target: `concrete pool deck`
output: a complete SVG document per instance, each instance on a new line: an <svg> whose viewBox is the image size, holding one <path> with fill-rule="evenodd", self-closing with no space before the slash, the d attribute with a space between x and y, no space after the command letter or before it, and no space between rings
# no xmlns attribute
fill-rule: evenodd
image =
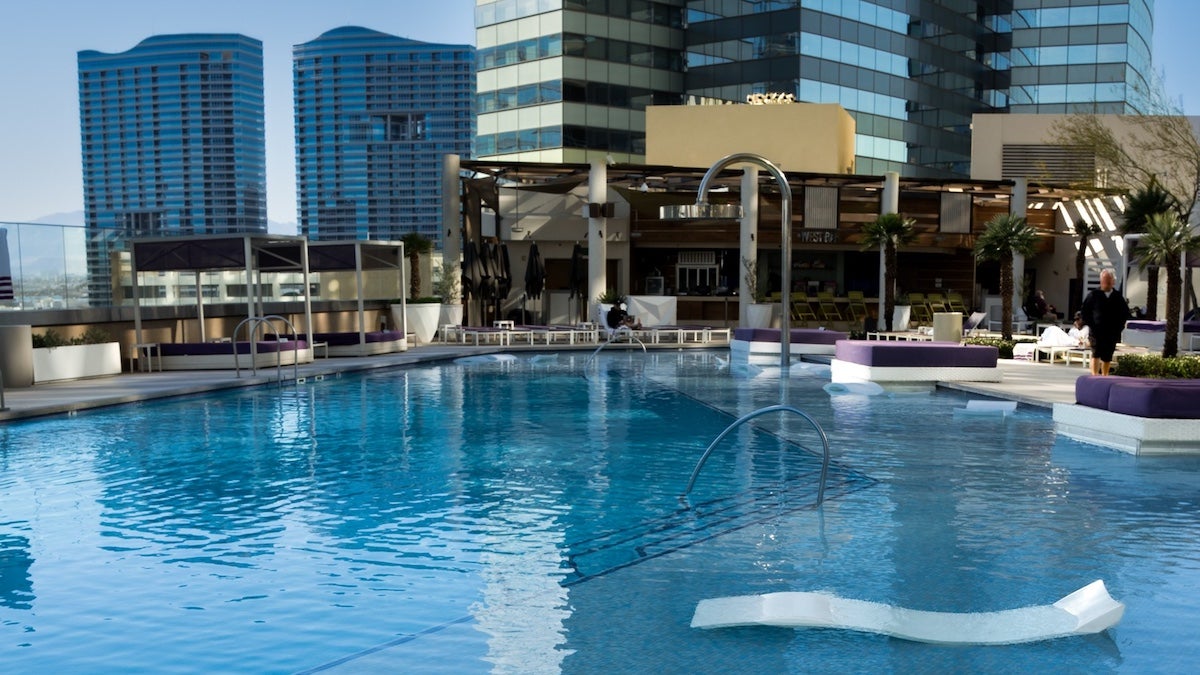
<svg viewBox="0 0 1200 675"><path fill-rule="evenodd" d="M244 369L240 378L231 370L126 373L116 376L65 382L40 384L26 388L6 389L3 398L8 410L0 411L0 422L76 411L161 398L196 394L239 387L272 384L276 381L275 368L260 369L255 377ZM1055 403L1074 403L1075 380L1090 371L1076 365L1056 365L1002 359L998 364L1003 373L1002 381L939 383L942 387L1048 408ZM299 377L309 378L395 367L489 353L533 351L595 351L595 345L579 347L527 347L467 346L434 344L409 349L405 352L373 356L321 358L298 367ZM292 366L284 366L283 377L292 378ZM676 350L678 346L665 345L658 347Z"/></svg>

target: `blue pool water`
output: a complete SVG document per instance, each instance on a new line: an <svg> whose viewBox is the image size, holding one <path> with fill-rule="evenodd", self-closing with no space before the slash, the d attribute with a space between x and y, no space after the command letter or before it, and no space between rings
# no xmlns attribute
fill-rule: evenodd
<svg viewBox="0 0 1200 675"><path fill-rule="evenodd" d="M1055 437L1048 412L1022 407L1010 419L953 417L969 396L956 393L830 396L822 367L799 368L784 384L766 373L728 367L722 355L710 352L525 355L515 361L435 365L142 404L0 427L0 672L399 672L444 673L1184 672L1200 659L1195 627L1200 616L1200 459L1137 458ZM1128 608L1120 625L1104 634L1001 647L936 646L853 632L772 628L690 629L695 603L704 598L788 590L825 591L851 598L941 612L989 611L1049 603L1097 578ZM815 509L820 442L798 416L765 416L738 430L712 454L686 503L678 498L702 450L737 416L780 401L781 393L825 427L834 455L824 506Z"/></svg>

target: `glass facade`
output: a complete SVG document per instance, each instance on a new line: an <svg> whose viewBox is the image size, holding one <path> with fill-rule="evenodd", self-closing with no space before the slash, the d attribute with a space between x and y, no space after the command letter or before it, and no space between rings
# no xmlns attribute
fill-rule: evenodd
<svg viewBox="0 0 1200 675"><path fill-rule="evenodd" d="M680 103L683 99L685 62L683 31L685 0L478 0L476 9L478 86L476 156L520 161L585 162L600 158L638 162L645 154L645 106Z"/></svg>
<svg viewBox="0 0 1200 675"><path fill-rule="evenodd" d="M300 233L312 240L395 240L405 233L418 232L441 244L441 158L447 154L472 155L475 50L471 46L423 43L357 27L342 27L293 48L294 99L298 213Z"/></svg>
<svg viewBox="0 0 1200 675"><path fill-rule="evenodd" d="M148 236L264 232L267 228L265 193L265 159L262 44L257 40L236 34L187 34L149 37L127 52L113 54L81 50L78 61L84 199L87 239L88 292L90 305L101 306L111 304L112 253L127 239Z"/></svg>
<svg viewBox="0 0 1200 675"><path fill-rule="evenodd" d="M629 0L477 0L476 22L479 51L479 157L581 162L591 157L571 152L574 147L636 161L644 150L644 130L639 113L647 103L676 103L693 97L738 102L755 93L793 93L799 101L842 104L856 120L856 171L865 175L893 171L916 177L957 177L969 175L971 116L980 112L1131 112L1138 109L1138 91L1149 73L1153 1L1145 0L689 0L682 3ZM635 67L649 68L664 77L646 79ZM539 152L562 144L560 153Z"/></svg>
<svg viewBox="0 0 1200 675"><path fill-rule="evenodd" d="M1014 0L1012 19L1012 67L1011 112L1125 114L1140 112L1151 72L1151 53L1153 0L1131 0L1114 4L1103 0L1073 1L1069 3L1028 0Z"/></svg>
<svg viewBox="0 0 1200 675"><path fill-rule="evenodd" d="M840 103L856 120L856 172L868 175L899 170L903 175L932 177L969 174L971 116L978 112L991 112L1004 105L1005 66L1009 35L1002 30L1001 2L953 1L914 3L856 0L800 0L792 2L730 2L726 0L697 0L689 3L688 60L688 94L741 102L749 93L792 92L800 102Z"/></svg>

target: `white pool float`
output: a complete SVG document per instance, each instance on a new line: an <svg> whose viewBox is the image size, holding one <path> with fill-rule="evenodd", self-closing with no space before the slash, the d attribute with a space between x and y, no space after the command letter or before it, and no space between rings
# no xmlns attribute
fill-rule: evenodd
<svg viewBox="0 0 1200 675"><path fill-rule="evenodd" d="M992 612L958 613L922 611L810 592L783 592L701 600L697 606L691 624L693 628L716 628L749 625L834 628L878 633L909 640L932 643L994 645L1030 642L1068 636L1098 633L1117 624L1123 615L1124 605L1110 597L1102 580L1097 580L1052 604Z"/></svg>
<svg viewBox="0 0 1200 675"><path fill-rule="evenodd" d="M511 362L517 360L515 355L509 354L485 354L456 358L453 363L464 365L469 364L504 362Z"/></svg>
<svg viewBox="0 0 1200 675"><path fill-rule="evenodd" d="M882 394L886 391L881 385L873 382L851 382L835 383L831 382L824 385L823 388L829 395L863 395L872 396Z"/></svg>

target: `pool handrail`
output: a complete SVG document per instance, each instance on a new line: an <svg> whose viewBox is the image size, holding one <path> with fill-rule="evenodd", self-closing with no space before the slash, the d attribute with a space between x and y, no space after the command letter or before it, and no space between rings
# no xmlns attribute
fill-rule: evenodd
<svg viewBox="0 0 1200 675"><path fill-rule="evenodd" d="M271 322L272 319L279 319L287 326L289 335L294 337L298 335L293 324L285 317L278 315L267 315L265 316L250 316L240 322L234 329L232 341L235 370L236 377L240 377L239 353L237 347L237 337L243 325L250 324L247 330L248 341L250 346L251 368L253 374L257 375L257 366L255 357L257 356L255 337L260 326L265 325L275 337L276 342L280 342L279 333ZM298 368L299 356L298 342L293 340L293 380L299 382ZM282 353L276 348L276 359L277 381L282 383Z"/></svg>
<svg viewBox="0 0 1200 675"><path fill-rule="evenodd" d="M614 330L613 334L609 336L608 340L600 344L589 357L589 361L593 358L605 347L612 343L621 341L621 337L624 336L641 346L643 353L647 352L644 342L639 338L625 325Z"/></svg>
<svg viewBox="0 0 1200 675"><path fill-rule="evenodd" d="M750 420L765 414L775 412L789 412L799 415L810 423L818 433L823 445L823 454L816 505L819 507L823 503L825 487L830 459L830 451L828 439L820 424L806 413L794 407L786 405L771 405L751 412L740 417L732 423L711 442L699 460L692 473L684 492L680 498L685 501L690 493L703 466L717 445L737 427Z"/></svg>

